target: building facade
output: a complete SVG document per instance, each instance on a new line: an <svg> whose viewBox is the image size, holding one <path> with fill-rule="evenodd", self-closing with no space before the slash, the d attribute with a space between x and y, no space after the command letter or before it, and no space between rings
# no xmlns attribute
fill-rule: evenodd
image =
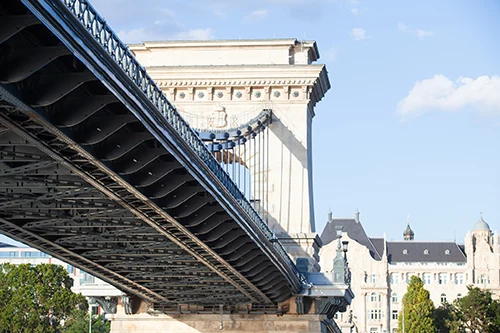
<svg viewBox="0 0 500 333"><path fill-rule="evenodd" d="M0 264L6 262L17 265L22 264L29 264L33 265L44 264L56 264L64 267L68 272L73 281L72 291L76 293L80 293L89 300L90 311L96 315L101 315L105 312L99 304L92 301L97 298L122 296L124 294L120 290L84 271L62 261L36 249L28 247L17 247L0 242Z"/></svg>
<svg viewBox="0 0 500 333"><path fill-rule="evenodd" d="M408 280L415 275L421 278L435 306L440 306L444 301L451 302L467 293L467 285L473 285L489 289L496 298L500 298L500 250L498 232L492 232L488 224L481 218L467 234L463 245L448 241L416 241L408 220L402 241L388 241L384 238L372 238L367 236L359 219L359 212L352 218L334 218L329 214L328 222L321 236L324 245L320 251L320 264L323 272L332 270L335 251L338 227L342 227L342 240L349 241L349 258L356 258L348 261L352 277L351 288L356 296L346 312L338 315L337 322L344 332L373 333L392 333L398 330L398 317L402 304L402 298L406 291Z"/></svg>

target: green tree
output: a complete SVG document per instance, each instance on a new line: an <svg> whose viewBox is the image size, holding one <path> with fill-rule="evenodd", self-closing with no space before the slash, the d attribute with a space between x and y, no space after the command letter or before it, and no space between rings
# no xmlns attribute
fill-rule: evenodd
<svg viewBox="0 0 500 333"><path fill-rule="evenodd" d="M442 333L465 333L465 330L461 328L461 325L457 315L455 305L445 302L439 307L434 311L434 315L437 332Z"/></svg>
<svg viewBox="0 0 500 333"><path fill-rule="evenodd" d="M71 318L77 309L85 310L88 306L86 299L81 294L77 294L71 291L72 281L65 269L58 265L44 264L33 266L29 264L15 265L6 263L0 265L0 333L50 333L61 329L61 323Z"/></svg>
<svg viewBox="0 0 500 333"><path fill-rule="evenodd" d="M487 290L483 290L477 287L468 286L468 294L461 298L456 299L452 304L446 304L440 308L436 318L443 317L444 327L439 331L445 333L463 333L467 332L478 333L496 333L500 332L500 304L497 300L493 300L491 292Z"/></svg>
<svg viewBox="0 0 500 333"><path fill-rule="evenodd" d="M403 317L404 319L404 333L431 333L436 332L434 316L434 306L432 301L429 297L429 292L424 287L423 281L419 278L415 276L412 276L409 283L406 294L403 297L403 309L399 315L398 320L398 324L399 332L403 332Z"/></svg>
<svg viewBox="0 0 500 333"><path fill-rule="evenodd" d="M64 333L76 333L89 332L89 312L81 310L75 315L75 317L69 320L65 324ZM92 333L110 333L110 322L104 320L102 316L92 316Z"/></svg>

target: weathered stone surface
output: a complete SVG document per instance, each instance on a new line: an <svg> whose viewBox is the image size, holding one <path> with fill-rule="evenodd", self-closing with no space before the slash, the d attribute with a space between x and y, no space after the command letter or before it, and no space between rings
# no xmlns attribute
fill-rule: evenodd
<svg viewBox="0 0 500 333"><path fill-rule="evenodd" d="M285 315L281 316L273 315L257 315L229 314L220 315L214 314L210 314L162 315L158 315L140 314L127 316L121 313L107 317L112 320L111 333L158 333L162 332L177 333L205 333L226 332L230 333L235 332L272 333L276 332L285 333L321 333L321 321L325 319L323 315ZM221 318L222 320L222 330L221 327Z"/></svg>

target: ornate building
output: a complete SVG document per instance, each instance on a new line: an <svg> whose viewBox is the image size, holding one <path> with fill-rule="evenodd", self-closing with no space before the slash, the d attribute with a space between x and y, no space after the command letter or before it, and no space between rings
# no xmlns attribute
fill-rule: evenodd
<svg viewBox="0 0 500 333"><path fill-rule="evenodd" d="M500 296L500 250L498 232L492 232L489 226L481 217L470 232L466 235L464 245L449 241L416 241L408 219L402 241L388 241L384 238L370 238L365 232L357 212L354 218L333 218L329 213L328 222L321 236L323 246L320 251L320 264L323 271L332 271L337 237L336 228L343 227L342 240L349 241L349 257L354 259L349 260L352 278L351 287L355 295L350 307L344 314L338 314L337 322L344 332L375 333L389 333L397 332L398 316L409 279L414 275L419 276L423 281L436 307L445 301L451 302L455 299L467 293L467 285L474 285L491 290L495 298Z"/></svg>

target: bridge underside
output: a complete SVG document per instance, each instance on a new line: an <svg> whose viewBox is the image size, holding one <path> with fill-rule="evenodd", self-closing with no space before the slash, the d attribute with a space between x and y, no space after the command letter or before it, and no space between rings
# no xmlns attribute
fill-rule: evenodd
<svg viewBox="0 0 500 333"><path fill-rule="evenodd" d="M17 0L2 0L0 7L0 232L68 262L112 284L122 290L155 304L155 308L171 309L183 304L195 304L210 308L220 304L231 305L253 304L274 307L298 290L283 260L273 249L273 244L254 226L245 221L245 215L236 202L224 196L225 190L212 174L206 172L202 163L168 126L163 124L161 129L141 118L151 108L151 104L136 105L142 98L126 79L112 80L121 75L113 68L95 76L96 67L89 70L85 52L74 55L80 41L70 47L30 12L44 1L26 1L31 10ZM52 1L54 13L66 9L60 1ZM106 54L97 56L105 60Z"/></svg>

